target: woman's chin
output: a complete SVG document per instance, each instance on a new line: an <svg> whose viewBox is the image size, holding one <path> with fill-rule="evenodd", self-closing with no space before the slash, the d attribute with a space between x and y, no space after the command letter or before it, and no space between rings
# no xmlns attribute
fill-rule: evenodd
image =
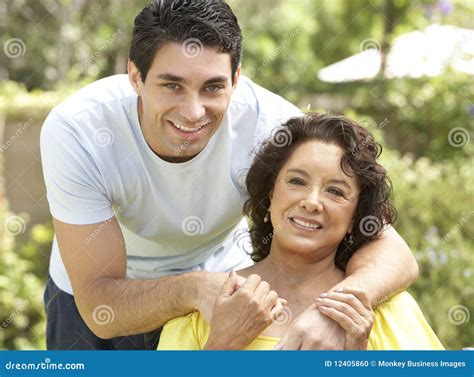
<svg viewBox="0 0 474 377"><path fill-rule="evenodd" d="M325 246L323 249L319 243L309 242L289 242L281 246L285 249L287 254L295 254L303 256L306 256L315 260L321 260L326 258L330 254L332 250L328 250Z"/></svg>

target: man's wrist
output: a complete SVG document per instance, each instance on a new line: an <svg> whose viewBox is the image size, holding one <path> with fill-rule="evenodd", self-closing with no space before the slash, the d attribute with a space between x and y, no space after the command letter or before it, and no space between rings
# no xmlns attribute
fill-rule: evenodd
<svg viewBox="0 0 474 377"><path fill-rule="evenodd" d="M227 341L223 341L222 338L217 338L210 336L203 349L206 350L238 350L243 349L243 347L239 347Z"/></svg>

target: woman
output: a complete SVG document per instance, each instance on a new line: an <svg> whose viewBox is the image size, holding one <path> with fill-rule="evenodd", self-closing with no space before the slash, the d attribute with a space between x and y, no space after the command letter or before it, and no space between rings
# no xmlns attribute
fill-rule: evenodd
<svg viewBox="0 0 474 377"><path fill-rule="evenodd" d="M248 173L246 183L249 196L243 211L251 220L250 234L253 246L252 258L259 263L238 272L241 280L232 272L216 302L210 326L198 311L166 323L158 349L273 349L291 324L291 318L295 318L311 304L317 306L322 314L334 320L344 329L346 336L346 349L444 349L425 320L417 304L407 292L400 293L373 311L370 303L362 290L349 287L326 294L330 288L343 280L345 268L353 253L363 244L377 237L385 226L394 222L396 213L389 200L391 187L384 168L375 161L381 153L381 148L366 130L347 118L318 114L308 114L302 117L290 119L274 137L266 141L258 152ZM286 298L268 309L275 315L273 322L266 328L250 333L245 325L249 321L234 303L234 308L227 299L244 291L258 297L269 290L262 281L268 281L279 296ZM227 327L218 324L227 323Z"/></svg>

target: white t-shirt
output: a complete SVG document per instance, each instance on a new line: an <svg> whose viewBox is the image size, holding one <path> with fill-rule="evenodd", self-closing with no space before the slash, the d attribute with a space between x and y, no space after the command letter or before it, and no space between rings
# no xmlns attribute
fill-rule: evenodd
<svg viewBox="0 0 474 377"><path fill-rule="evenodd" d="M242 216L242 209L245 198L243 183L256 145L277 126L290 117L301 115L301 111L285 100L255 84L245 77L241 77L221 125L202 152L188 162L170 163L159 158L146 143L139 124L137 98L126 75L116 75L94 82L76 93L54 108L47 118L41 132L41 155L50 211L55 218L68 224L91 224L101 222L116 216L124 235L127 257L127 278L156 278L170 274L192 271L225 271L242 268L252 264L248 254L248 244L240 238L247 225ZM73 295L71 284L61 258L55 237L53 245L49 271L57 287ZM99 226L84 242L90 242L102 231Z"/></svg>

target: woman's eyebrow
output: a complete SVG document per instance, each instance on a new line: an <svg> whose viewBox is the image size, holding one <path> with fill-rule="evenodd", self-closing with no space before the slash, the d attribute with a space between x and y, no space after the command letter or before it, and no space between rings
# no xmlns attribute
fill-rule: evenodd
<svg viewBox="0 0 474 377"><path fill-rule="evenodd" d="M298 173L300 174L308 177L310 175L307 172L301 169L295 168L291 168L286 171L288 172Z"/></svg>
<svg viewBox="0 0 474 377"><path fill-rule="evenodd" d="M340 184L347 187L349 189L351 189L350 185L344 180L342 179L332 179L328 181L329 183L336 184Z"/></svg>

